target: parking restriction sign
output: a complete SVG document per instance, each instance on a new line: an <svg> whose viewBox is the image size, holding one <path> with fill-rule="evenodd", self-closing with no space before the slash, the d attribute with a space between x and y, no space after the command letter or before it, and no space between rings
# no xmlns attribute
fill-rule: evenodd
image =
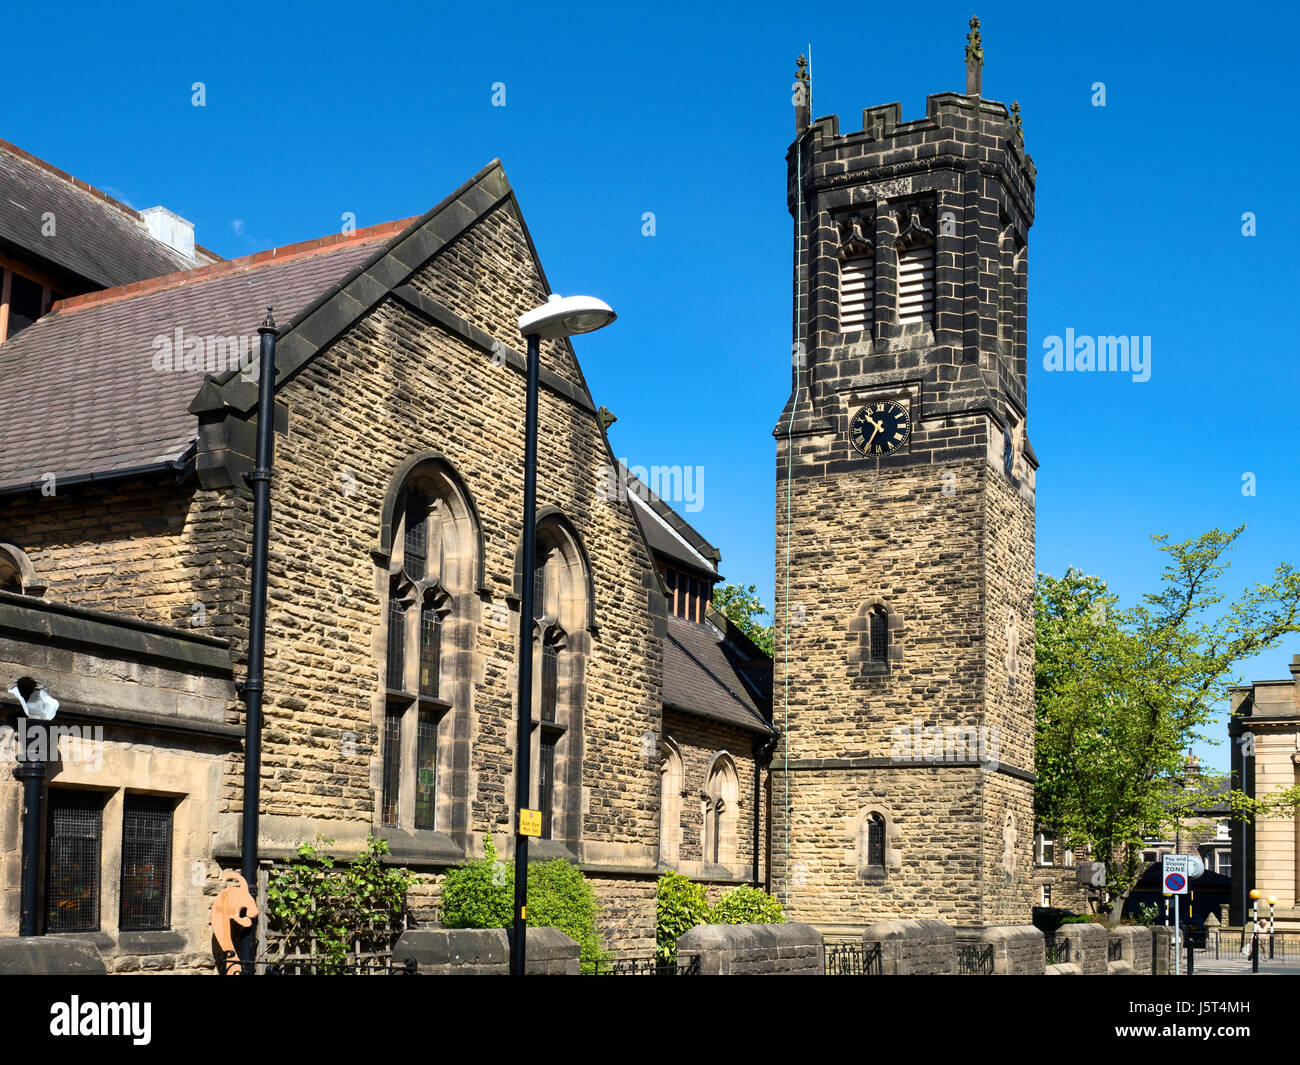
<svg viewBox="0 0 1300 1065"><path fill-rule="evenodd" d="M1188 893L1188 886L1191 870L1190 856L1168 854L1163 857L1162 870L1164 889L1164 893L1170 895L1183 895Z"/></svg>

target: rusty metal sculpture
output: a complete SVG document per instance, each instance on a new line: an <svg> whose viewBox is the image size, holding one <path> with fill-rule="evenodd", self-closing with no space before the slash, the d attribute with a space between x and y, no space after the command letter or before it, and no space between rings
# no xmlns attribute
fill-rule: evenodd
<svg viewBox="0 0 1300 1065"><path fill-rule="evenodd" d="M239 873L227 872L224 879L230 882L215 898L211 912L211 925L219 953L219 970L226 975L243 975L243 966L238 959L233 940L232 924L247 930L260 913L244 877Z"/></svg>

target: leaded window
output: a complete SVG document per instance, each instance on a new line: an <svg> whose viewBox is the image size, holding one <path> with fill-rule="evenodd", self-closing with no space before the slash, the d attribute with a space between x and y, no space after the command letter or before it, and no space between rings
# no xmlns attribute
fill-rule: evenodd
<svg viewBox="0 0 1300 1065"><path fill-rule="evenodd" d="M398 824L400 779L401 775L401 744L402 714L390 710L385 717L383 742L381 813L381 823L390 827Z"/></svg>
<svg viewBox="0 0 1300 1065"><path fill-rule="evenodd" d="M544 732L541 737L539 754L538 799L542 822L542 838L552 839L554 804L555 762L557 735Z"/></svg>
<svg viewBox="0 0 1300 1065"><path fill-rule="evenodd" d="M870 611L869 626L870 658L872 662L883 663L887 661L888 636L887 631L887 615L883 607L877 606Z"/></svg>
<svg viewBox="0 0 1300 1065"><path fill-rule="evenodd" d="M392 691L406 691L405 678L406 607L395 590L390 593L388 608L388 634L386 666L386 685Z"/></svg>
<svg viewBox="0 0 1300 1065"><path fill-rule="evenodd" d="M428 596L422 608L420 622L419 694L436 697L439 693L439 680L442 634L442 618L434 604L432 596Z"/></svg>
<svg viewBox="0 0 1300 1065"><path fill-rule="evenodd" d="M174 813L174 802L169 799L127 794L124 801L119 929L126 931L167 930L170 926L171 863Z"/></svg>
<svg viewBox="0 0 1300 1065"><path fill-rule="evenodd" d="M883 868L885 864L885 839L886 835L884 819L878 814L872 814L868 822L867 845L867 863L869 867Z"/></svg>
<svg viewBox="0 0 1300 1065"><path fill-rule="evenodd" d="M420 829L431 829L435 828L436 812L437 758L437 744L438 722L437 716L429 710L420 710L417 731L415 813L415 828Z"/></svg>

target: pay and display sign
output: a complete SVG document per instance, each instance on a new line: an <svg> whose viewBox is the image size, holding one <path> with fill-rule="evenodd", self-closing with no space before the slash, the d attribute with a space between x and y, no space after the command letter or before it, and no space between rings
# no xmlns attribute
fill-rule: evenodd
<svg viewBox="0 0 1300 1065"><path fill-rule="evenodd" d="M1167 854L1162 859L1162 873L1164 893L1168 895L1184 895L1188 893L1189 883L1191 879L1200 875L1204 870L1204 864L1196 856Z"/></svg>

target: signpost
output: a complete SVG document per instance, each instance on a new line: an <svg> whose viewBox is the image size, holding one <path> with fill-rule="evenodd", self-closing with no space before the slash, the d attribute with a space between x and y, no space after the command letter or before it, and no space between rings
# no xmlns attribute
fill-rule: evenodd
<svg viewBox="0 0 1300 1065"><path fill-rule="evenodd" d="M1181 959L1179 948L1181 943L1179 897L1188 894L1190 879L1204 873L1204 866L1200 859L1189 855L1165 854L1162 861L1162 871L1164 894L1173 897L1174 918L1175 974L1181 976Z"/></svg>

